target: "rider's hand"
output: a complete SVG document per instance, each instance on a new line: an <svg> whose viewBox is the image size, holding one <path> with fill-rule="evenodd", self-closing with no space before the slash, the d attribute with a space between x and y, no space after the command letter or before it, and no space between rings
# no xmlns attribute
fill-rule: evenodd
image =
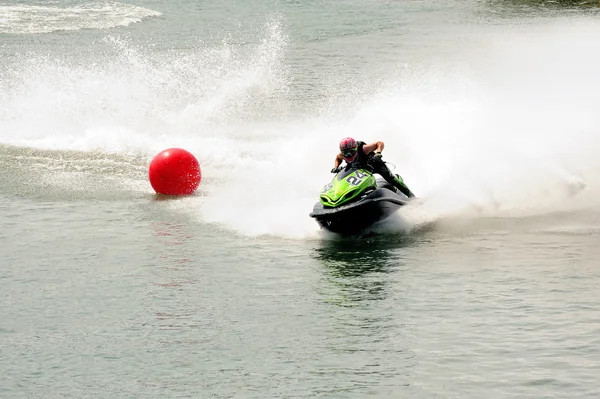
<svg viewBox="0 0 600 399"><path fill-rule="evenodd" d="M342 169L339 166L337 167L335 167L331 169L331 173L337 173Z"/></svg>
<svg viewBox="0 0 600 399"><path fill-rule="evenodd" d="M375 152L374 157L381 158L382 156L381 152Z"/></svg>

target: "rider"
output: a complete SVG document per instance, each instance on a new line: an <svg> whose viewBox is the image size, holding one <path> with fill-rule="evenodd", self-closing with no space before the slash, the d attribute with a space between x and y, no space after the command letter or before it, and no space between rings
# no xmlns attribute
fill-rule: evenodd
<svg viewBox="0 0 600 399"><path fill-rule="evenodd" d="M361 141L357 141L350 136L341 140L339 144L340 152L336 155L334 167L330 172L335 173L340 172L342 160L347 162L347 166L366 167L379 174L389 183L410 198L415 196L406 185L403 180L399 175L393 175L385 163L381 158L381 152L384 148L384 143L380 141L368 144Z"/></svg>

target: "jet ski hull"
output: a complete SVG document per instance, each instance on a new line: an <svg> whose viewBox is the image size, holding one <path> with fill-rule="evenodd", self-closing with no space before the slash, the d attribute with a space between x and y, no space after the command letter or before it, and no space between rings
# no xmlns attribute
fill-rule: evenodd
<svg viewBox="0 0 600 399"><path fill-rule="evenodd" d="M397 193L387 188L380 188L364 195L358 200L348 204L334 208L324 207L320 202L316 203L310 216L314 218L322 228L332 232L344 235L351 235L360 233L371 225L386 218L395 212L401 207L407 203L409 199L401 193Z"/></svg>

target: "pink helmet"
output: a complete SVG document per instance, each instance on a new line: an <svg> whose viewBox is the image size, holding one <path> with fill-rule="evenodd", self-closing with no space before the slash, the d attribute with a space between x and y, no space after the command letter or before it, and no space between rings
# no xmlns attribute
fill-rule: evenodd
<svg viewBox="0 0 600 399"><path fill-rule="evenodd" d="M358 154L357 152L358 148L358 144L355 139L351 138L352 137L348 137L341 140L339 144L340 151L341 151L345 161L348 163L353 162L357 159Z"/></svg>

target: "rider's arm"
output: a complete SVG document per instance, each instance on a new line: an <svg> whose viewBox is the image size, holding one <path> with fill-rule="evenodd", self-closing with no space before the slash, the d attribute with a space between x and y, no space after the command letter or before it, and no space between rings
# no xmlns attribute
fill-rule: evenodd
<svg viewBox="0 0 600 399"><path fill-rule="evenodd" d="M372 152L379 152L383 151L384 147L384 143L382 141L378 141L373 143L367 144L363 146L363 150L365 154L368 154Z"/></svg>
<svg viewBox="0 0 600 399"><path fill-rule="evenodd" d="M339 152L336 156L334 163L334 167L336 168L339 167L343 160L343 155L340 153Z"/></svg>

